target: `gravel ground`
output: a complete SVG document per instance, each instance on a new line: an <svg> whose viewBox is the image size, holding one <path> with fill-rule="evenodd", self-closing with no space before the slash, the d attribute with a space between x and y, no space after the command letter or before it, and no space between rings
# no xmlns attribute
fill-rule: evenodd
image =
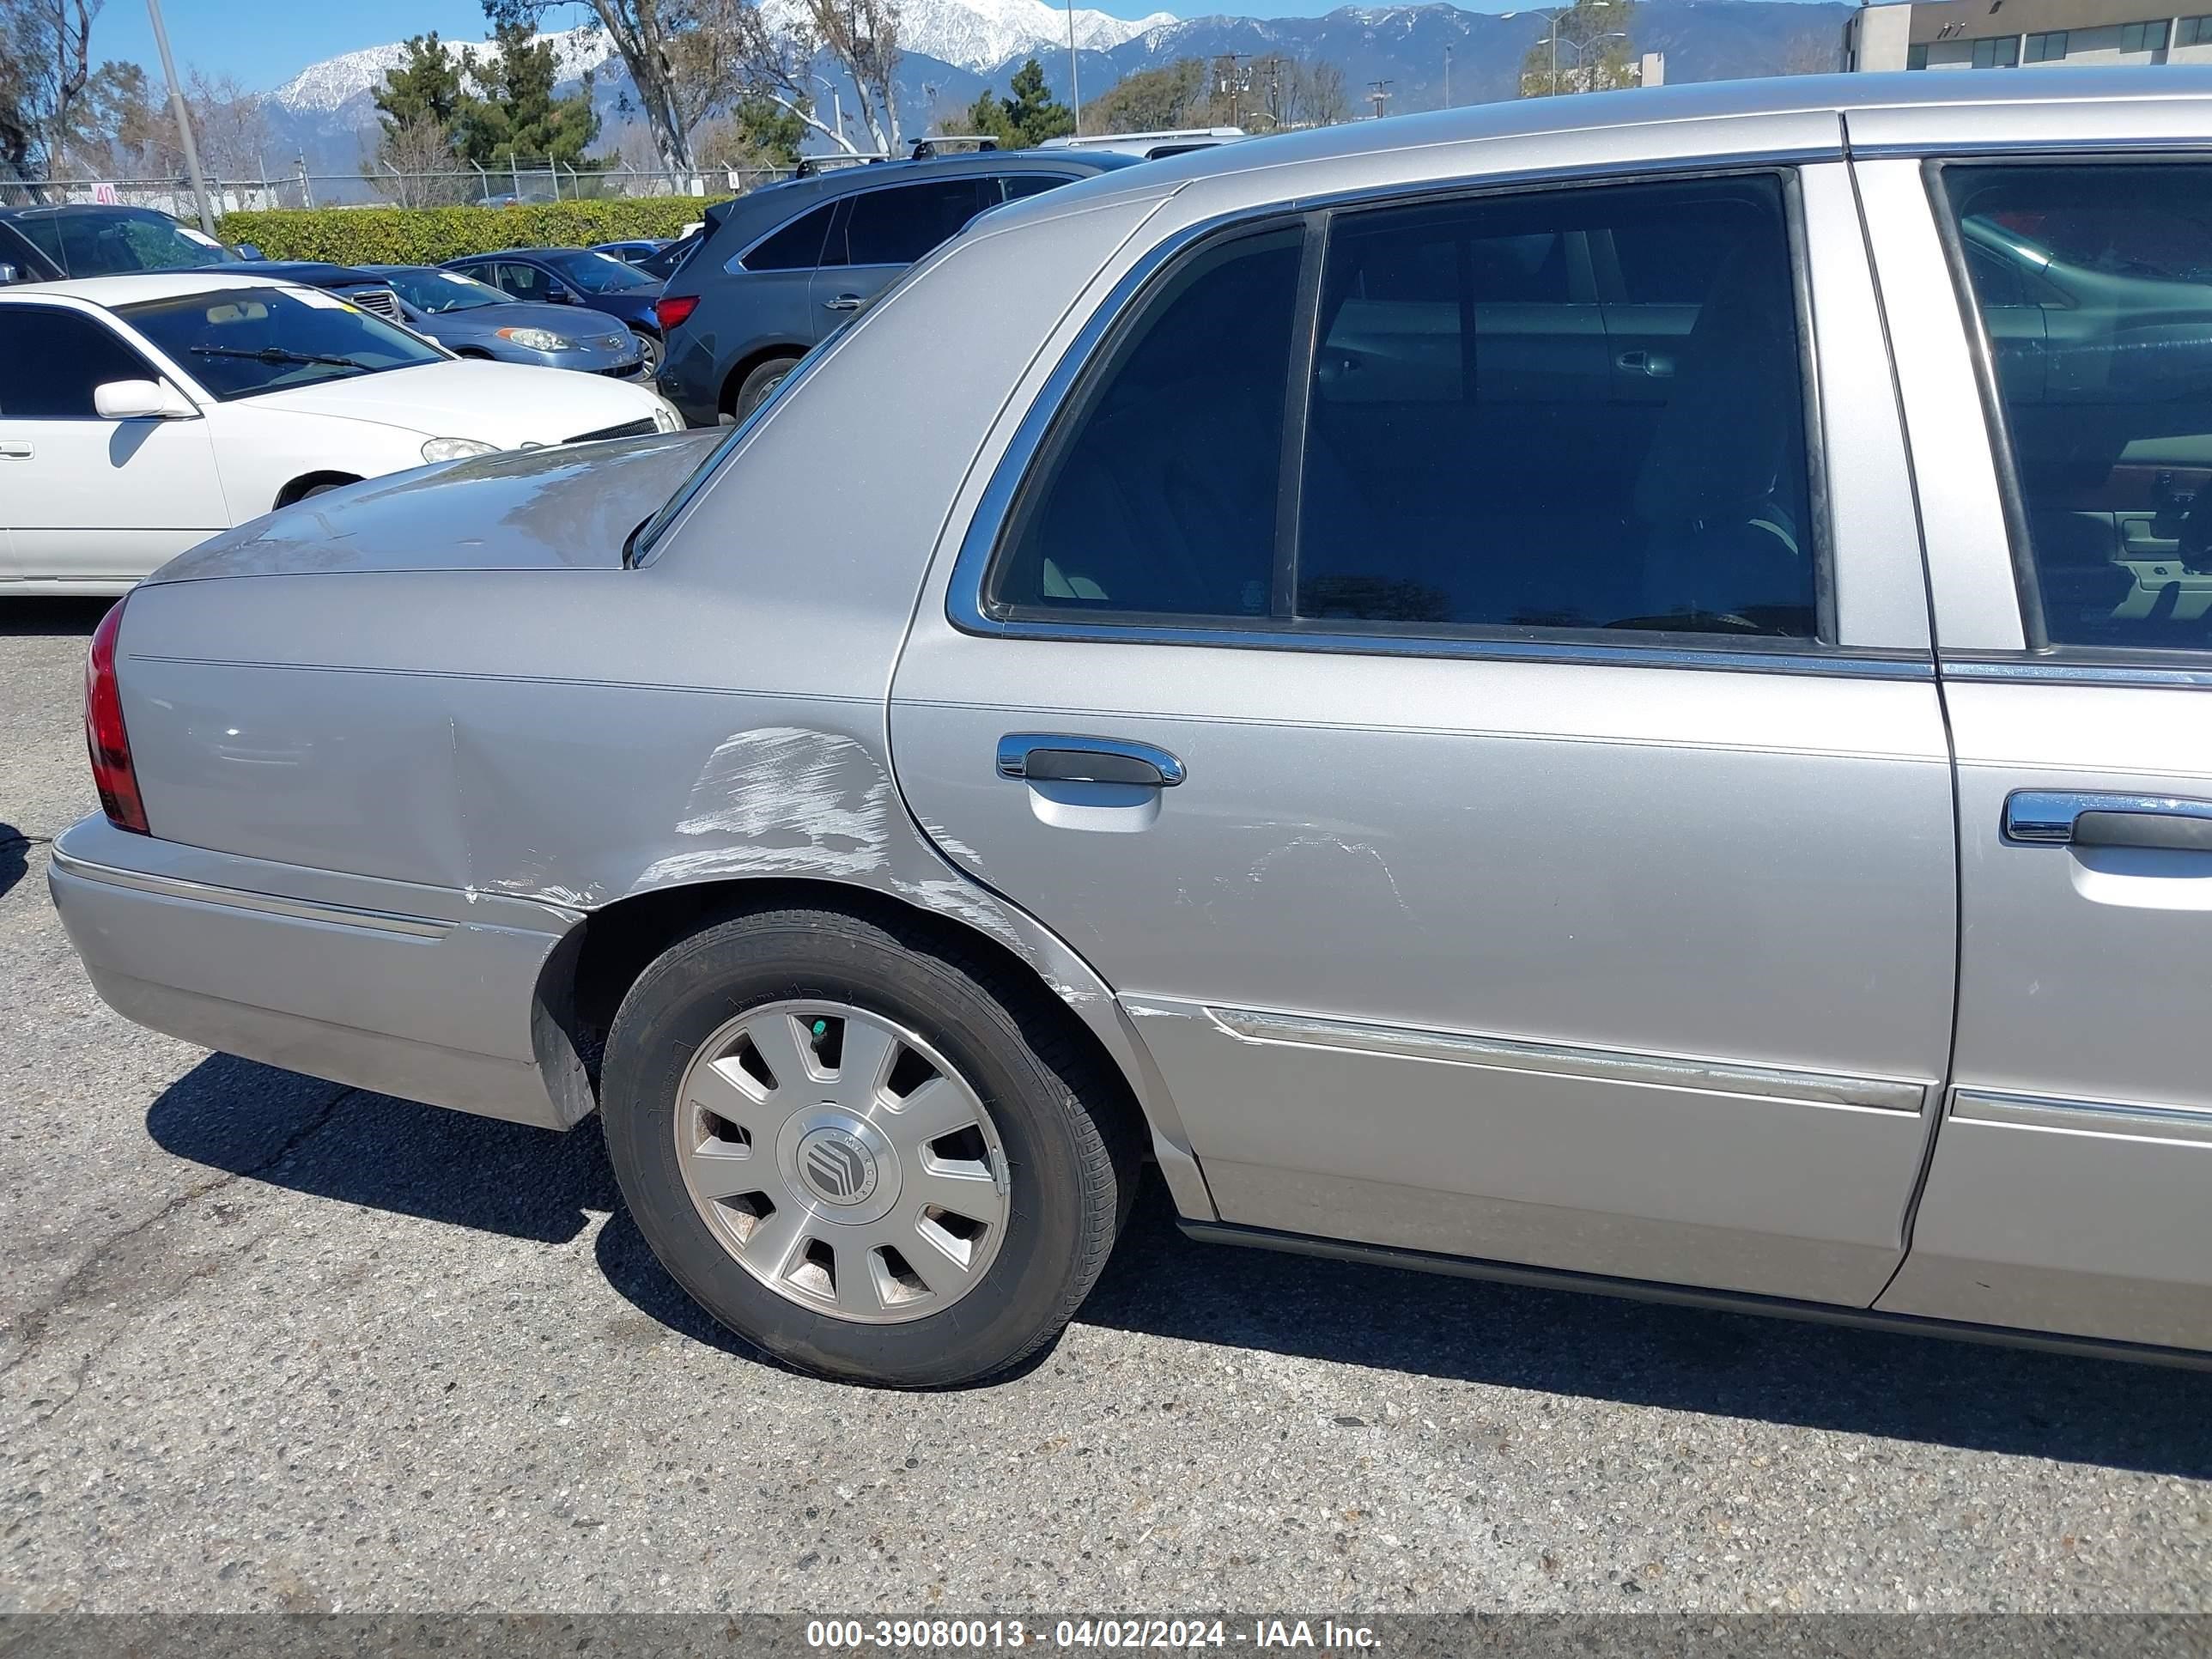
<svg viewBox="0 0 2212 1659"><path fill-rule="evenodd" d="M80 664L98 606L10 600L0 612L0 1178L10 1221L0 1273L0 1610L702 1609L844 1611L1300 1609L2203 1609L2212 1605L2212 1376L1529 1291L1188 1243L1151 1192L1103 1284L1067 1335L1026 1374L988 1389L914 1397L814 1382L764 1364L706 1324L659 1271L617 1200L595 1127L564 1138L381 1098L199 1050L123 1023L94 998L46 898L44 842L92 805L78 722Z"/></svg>

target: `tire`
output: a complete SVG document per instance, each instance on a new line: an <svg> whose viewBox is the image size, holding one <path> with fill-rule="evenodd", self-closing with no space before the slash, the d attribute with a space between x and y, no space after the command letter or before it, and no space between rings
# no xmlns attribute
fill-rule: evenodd
<svg viewBox="0 0 2212 1659"><path fill-rule="evenodd" d="M678 943L650 964L623 1000L608 1036L601 1093L605 1132L620 1188L647 1243L676 1281L722 1324L778 1359L825 1377L907 1389L974 1383L1015 1367L1059 1334L1097 1281L1133 1196L1139 1160L1135 1106L1041 992L916 932L836 911L785 908L726 920ZM889 1103L908 1066L935 1069L981 1112L980 1125L915 1149L884 1143L864 1148L868 1174L857 1210L833 1208L817 1182L820 1136L852 1146L900 1117L895 1104L812 1129L841 1106L823 1096L846 1085L809 1080L787 1102L780 1049L772 1091L755 1079L734 1114L759 1113L740 1129L702 1109L702 1100L725 1097L732 1066L767 1059L775 1045L724 1050L732 1028L799 1038L834 1027L838 1077L878 1028L908 1034L877 1067L887 1081L866 1099ZM970 1277L957 1284L927 1243L869 1251L870 1227L963 1226L994 1201L1003 1212L969 1243ZM975 1209L918 1210L944 1170L982 1170L987 1164L938 1162L973 1133L994 1139ZM737 1151L747 1171L720 1184L763 1183L758 1194L696 1197L691 1176L710 1151ZM815 1008L848 1011L817 1022Z"/></svg>
<svg viewBox="0 0 2212 1659"><path fill-rule="evenodd" d="M640 344L641 364L640 380L649 385L656 383L665 353L664 342L658 337L641 330L632 330Z"/></svg>
<svg viewBox="0 0 2212 1659"><path fill-rule="evenodd" d="M733 411L737 420L743 421L765 403L799 360L795 357L776 357L757 365L747 374L740 386L734 402Z"/></svg>

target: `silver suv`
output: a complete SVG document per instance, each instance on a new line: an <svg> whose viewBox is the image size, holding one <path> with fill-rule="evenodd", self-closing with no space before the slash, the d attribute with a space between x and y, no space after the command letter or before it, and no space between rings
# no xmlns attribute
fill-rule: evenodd
<svg viewBox="0 0 2212 1659"><path fill-rule="evenodd" d="M718 1318L797 1365L917 1386L989 1376L1048 1342L1095 1281L1148 1158L1196 1237L1817 1316L2176 1354L2212 1349L2212 1090L2193 1041L2212 967L2212 75L2143 73L1807 78L1492 106L1250 142L1074 185L992 215L908 274L708 455L682 435L489 459L350 488L218 538L136 590L94 642L88 716L105 810L56 846L52 890L100 992L123 1012L194 1041L403 1096L562 1129L599 1110L624 1195L661 1261Z"/></svg>

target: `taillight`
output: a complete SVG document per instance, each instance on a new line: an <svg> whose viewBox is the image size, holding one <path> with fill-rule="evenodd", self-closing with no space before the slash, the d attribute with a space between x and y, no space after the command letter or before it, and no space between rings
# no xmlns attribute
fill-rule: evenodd
<svg viewBox="0 0 2212 1659"><path fill-rule="evenodd" d="M115 665L115 650L125 606L119 600L105 615L92 636L86 677L85 720L94 781L106 816L118 829L150 835L136 777L124 720Z"/></svg>
<svg viewBox="0 0 2212 1659"><path fill-rule="evenodd" d="M696 295L664 295L654 302L655 315L664 334L672 331L684 322L697 307L700 298Z"/></svg>

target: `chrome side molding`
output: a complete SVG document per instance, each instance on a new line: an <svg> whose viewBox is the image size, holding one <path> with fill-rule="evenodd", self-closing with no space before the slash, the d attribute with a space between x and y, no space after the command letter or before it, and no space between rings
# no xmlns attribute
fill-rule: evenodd
<svg viewBox="0 0 2212 1659"><path fill-rule="evenodd" d="M311 902L117 868L71 856L57 846L51 849L52 867L65 875L175 900L280 916L299 921L429 939L441 939L453 931L456 923L362 908Z"/></svg>
<svg viewBox="0 0 2212 1659"><path fill-rule="evenodd" d="M1948 1115L1960 1121L2070 1133L2212 1145L2212 1111L2185 1107L2033 1096L1988 1090L1960 1088L1953 1090Z"/></svg>
<svg viewBox="0 0 2212 1659"><path fill-rule="evenodd" d="M1824 1106L1918 1114L1927 1101L1932 1082L1853 1076L1698 1058L1533 1042L1519 1039L1439 1031L1209 1006L1204 1011L1221 1029L1242 1041L1342 1049L1494 1069L1583 1078L1605 1082L1722 1093Z"/></svg>

